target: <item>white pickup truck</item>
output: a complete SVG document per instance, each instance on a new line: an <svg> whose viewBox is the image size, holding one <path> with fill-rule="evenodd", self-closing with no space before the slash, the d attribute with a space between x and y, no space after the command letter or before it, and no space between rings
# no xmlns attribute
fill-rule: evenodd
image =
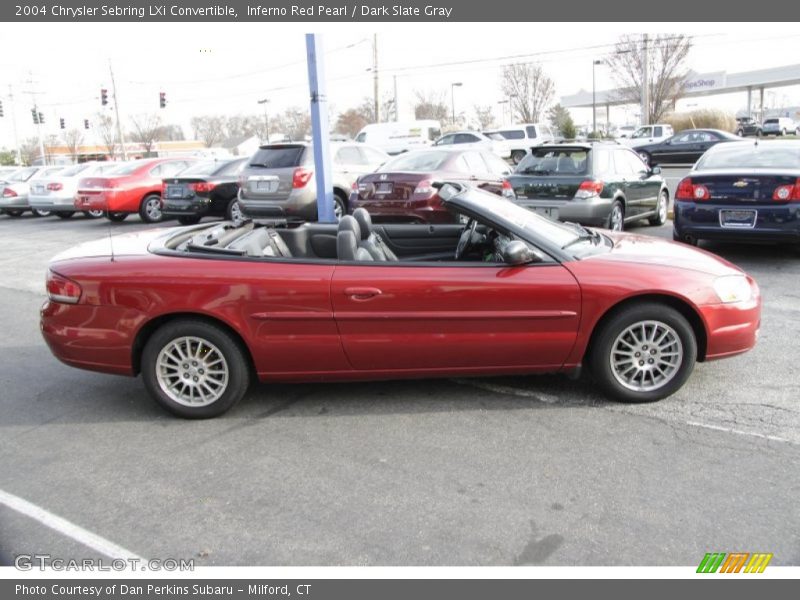
<svg viewBox="0 0 800 600"><path fill-rule="evenodd" d="M660 142L674 135L673 126L666 124L654 124L639 127L630 137L619 139L620 143L628 146L632 148L648 144Z"/></svg>

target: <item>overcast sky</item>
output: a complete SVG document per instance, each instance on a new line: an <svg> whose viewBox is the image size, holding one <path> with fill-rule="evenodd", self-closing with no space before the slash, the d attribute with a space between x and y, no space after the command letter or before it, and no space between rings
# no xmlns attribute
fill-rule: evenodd
<svg viewBox="0 0 800 600"><path fill-rule="evenodd" d="M537 60L556 82L556 97L591 88L592 61L608 54L620 34L648 32L690 33L696 36L688 66L698 72L726 71L730 73L797 63L800 33L784 25L757 24L570 24L536 23L510 24L346 24L326 25L253 23L187 24L148 23L104 24L26 23L0 26L5 56L0 61L0 98L4 102L5 118L0 119L0 147L13 147L14 143L8 85L12 85L19 139L33 135L30 90L39 91L39 104L46 117L46 133L58 133L58 117L65 117L68 128L80 125L100 110L99 89L110 86L109 61L113 64L123 122L133 113L160 112L164 121L180 123L189 137L188 117L199 114L264 114L255 101L267 97L271 114L293 105L308 106L308 91L304 33L312 29L324 33L329 101L337 113L372 95L372 35L377 32L381 92L391 92L396 74L401 115L410 116L414 90L442 90L450 100L450 83L462 82L455 92L456 112L470 112L473 104L492 105L499 115L501 65L513 62ZM694 100L702 105L716 104L731 111L745 106L745 93L715 99ZM800 105L800 89L795 87L776 89L777 100ZM606 67L597 67L597 90L613 86ZM158 92L167 93L168 108L158 109ZM590 109L575 113L577 122L588 122ZM611 120L625 120L621 112Z"/></svg>

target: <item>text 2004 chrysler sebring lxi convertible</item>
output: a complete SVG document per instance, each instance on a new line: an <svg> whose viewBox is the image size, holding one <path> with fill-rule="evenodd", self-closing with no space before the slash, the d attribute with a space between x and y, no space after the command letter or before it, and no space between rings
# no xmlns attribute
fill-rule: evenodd
<svg viewBox="0 0 800 600"><path fill-rule="evenodd" d="M167 410L184 417L213 417L229 409L245 394L254 374L262 381L322 381L578 371L584 364L608 396L624 401L656 401L679 390L697 362L743 353L754 346L760 321L760 293L755 282L735 266L704 251L650 237L599 231L550 221L490 193L449 184L439 191L445 205L468 220L466 225L373 225L363 208L335 224L310 223L291 228L220 223L121 236L81 245L52 259L47 282L48 300L41 313L42 334L57 358L75 367L123 375L142 374L147 391Z"/></svg>

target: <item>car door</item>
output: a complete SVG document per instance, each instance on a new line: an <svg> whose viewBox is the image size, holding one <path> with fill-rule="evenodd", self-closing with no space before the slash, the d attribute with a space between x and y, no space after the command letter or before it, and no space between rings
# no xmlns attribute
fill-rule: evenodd
<svg viewBox="0 0 800 600"><path fill-rule="evenodd" d="M674 136L665 140L650 150L648 150L652 156L651 164L670 163L676 163L683 162L681 158L686 153L688 145L690 142L690 132L685 132Z"/></svg>
<svg viewBox="0 0 800 600"><path fill-rule="evenodd" d="M438 140L432 145L437 146L443 146L450 145L454 144L455 135L449 134L444 136Z"/></svg>
<svg viewBox="0 0 800 600"><path fill-rule="evenodd" d="M635 152L624 148L617 148L615 158L615 163L624 176L624 182L628 207L626 216L631 217L637 215L641 215L651 212L655 207L660 189L660 181L655 177L647 166Z"/></svg>
<svg viewBox="0 0 800 600"><path fill-rule="evenodd" d="M572 274L560 264L554 263L512 267L484 262L391 264L377 262L353 263L339 263L334 273L331 290L334 314L346 356L354 370L389 373L406 370L456 373L503 368L533 370L555 370L563 364L575 341L580 315L580 289Z"/></svg>
<svg viewBox="0 0 800 600"><path fill-rule="evenodd" d="M721 138L710 132L698 132L696 136L695 145L691 154L687 156L687 162L695 162L711 147L721 141Z"/></svg>

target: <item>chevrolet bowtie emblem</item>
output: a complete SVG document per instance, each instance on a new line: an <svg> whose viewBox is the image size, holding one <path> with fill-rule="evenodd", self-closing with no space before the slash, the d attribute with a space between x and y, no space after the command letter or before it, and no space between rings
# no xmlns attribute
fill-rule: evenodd
<svg viewBox="0 0 800 600"><path fill-rule="evenodd" d="M748 182L743 180L741 180L734 183L733 184L734 187L741 188L748 186Z"/></svg>

